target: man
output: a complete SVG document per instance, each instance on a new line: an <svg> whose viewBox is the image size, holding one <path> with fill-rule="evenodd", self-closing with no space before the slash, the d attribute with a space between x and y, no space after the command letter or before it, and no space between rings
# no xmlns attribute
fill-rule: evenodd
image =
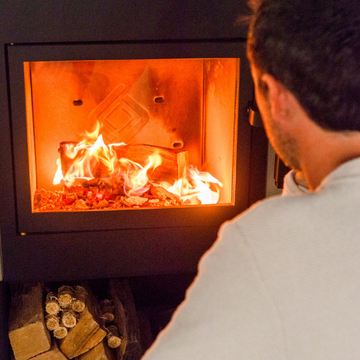
<svg viewBox="0 0 360 360"><path fill-rule="evenodd" d="M161 334L143 360L251 359L327 360L360 359L360 5L357 0L253 0L254 15L251 20L248 41L248 51L258 104L270 142L283 160L294 169L285 178L286 195L271 198L259 203L221 227L217 241L201 260L197 278L188 291L184 302L178 309L169 325ZM301 190L296 184L296 179L303 177L310 191Z"/></svg>

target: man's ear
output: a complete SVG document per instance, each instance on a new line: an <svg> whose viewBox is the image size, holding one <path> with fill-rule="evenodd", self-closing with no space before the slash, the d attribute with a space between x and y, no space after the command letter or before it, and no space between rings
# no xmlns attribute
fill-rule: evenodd
<svg viewBox="0 0 360 360"><path fill-rule="evenodd" d="M290 93L284 85L275 79L272 75L268 74L262 74L261 77L261 81L266 85L267 89L267 98L270 108L270 112L273 119L281 120L289 117L290 113L289 112L289 97Z"/></svg>

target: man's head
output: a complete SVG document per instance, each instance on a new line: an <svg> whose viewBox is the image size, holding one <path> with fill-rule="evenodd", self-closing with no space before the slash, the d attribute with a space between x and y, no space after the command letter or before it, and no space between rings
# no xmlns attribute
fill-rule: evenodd
<svg viewBox="0 0 360 360"><path fill-rule="evenodd" d="M360 131L360 5L359 0L254 0L250 2L255 13L250 24L248 42L248 56L252 64L260 74L269 74L286 87L296 98L309 117L322 128L337 131L355 130ZM260 92L262 84L258 84Z"/></svg>

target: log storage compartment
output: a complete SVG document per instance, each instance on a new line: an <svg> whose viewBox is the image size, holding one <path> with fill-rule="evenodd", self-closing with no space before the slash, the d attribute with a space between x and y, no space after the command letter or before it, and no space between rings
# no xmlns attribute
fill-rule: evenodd
<svg viewBox="0 0 360 360"><path fill-rule="evenodd" d="M181 295L176 298L163 300L149 306L149 302L144 303L140 298L135 299L137 286L133 279L117 278L119 279L103 279L95 281L82 281L65 285L53 282L49 283L36 282L16 283L11 284L11 301L9 323L9 339L14 356L16 360L65 360L69 359L92 360L119 360L126 359L139 360L152 343L159 331L165 327L178 303L181 299Z"/></svg>

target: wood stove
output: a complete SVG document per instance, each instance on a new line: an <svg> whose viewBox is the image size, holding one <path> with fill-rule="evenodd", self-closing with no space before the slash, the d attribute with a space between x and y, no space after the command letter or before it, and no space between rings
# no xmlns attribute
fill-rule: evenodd
<svg viewBox="0 0 360 360"><path fill-rule="evenodd" d="M3 281L0 288L1 308L0 348L4 359L8 359L7 316L8 284L12 282L33 281L55 281L185 274L195 274L199 258L214 243L219 226L265 195L267 141L263 129L249 125L248 105L253 99L253 87L245 52L246 27L234 25L238 16L247 13L246 4L230 0L210 5L204 1L156 1L126 2L109 0L90 4L82 2L3 1L0 6L1 40L1 112L0 159L2 166L1 207L1 230ZM52 178L61 143L80 142L80 133L93 130L99 118L108 142L126 141L129 145L150 145L174 153L187 152L189 159L199 170L213 173L224 186L218 203L173 206L103 209L69 211L62 209L35 211L34 198L36 190L46 187L53 192ZM109 132L116 125L119 135Z"/></svg>

